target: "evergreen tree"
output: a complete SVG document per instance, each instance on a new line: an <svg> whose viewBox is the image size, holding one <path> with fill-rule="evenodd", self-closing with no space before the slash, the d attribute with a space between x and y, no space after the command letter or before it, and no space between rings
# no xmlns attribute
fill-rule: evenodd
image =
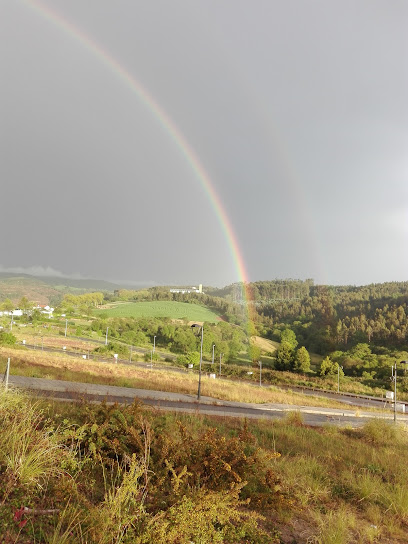
<svg viewBox="0 0 408 544"><path fill-rule="evenodd" d="M308 352L305 347L302 347L297 350L295 359L294 364L294 369L295 371L304 372L309 372L310 370L310 356Z"/></svg>
<svg viewBox="0 0 408 544"><path fill-rule="evenodd" d="M283 341L280 345L277 351L276 357L275 368L278 370L286 370L288 371L292 369L294 360L294 350L292 346L289 342Z"/></svg>

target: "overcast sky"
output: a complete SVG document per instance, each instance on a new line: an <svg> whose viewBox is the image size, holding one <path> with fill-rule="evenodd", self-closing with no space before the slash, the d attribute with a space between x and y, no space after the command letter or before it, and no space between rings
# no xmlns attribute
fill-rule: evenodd
<svg viewBox="0 0 408 544"><path fill-rule="evenodd" d="M408 4L407 0L51 0L42 2L0 0L0 165L1 201L0 270L37 267L72 275L154 284L202 284L221 286L240 280L224 230L206 190L174 138L153 111L109 64L79 39L79 33L102 49L143 87L177 128L199 158L229 220L250 280L313 278L317 283L358 284L408 279ZM69 34L51 18L48 10L75 30Z"/></svg>

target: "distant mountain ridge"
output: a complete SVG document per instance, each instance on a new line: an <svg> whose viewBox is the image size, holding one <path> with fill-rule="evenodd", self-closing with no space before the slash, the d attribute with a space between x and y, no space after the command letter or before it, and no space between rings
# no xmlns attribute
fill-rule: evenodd
<svg viewBox="0 0 408 544"><path fill-rule="evenodd" d="M0 272L0 302L4 301L6 298L10 298L13 302L17 302L23 295L31 300L40 304L47 304L56 305L66 293L73 292L77 294L89 291L113 291L127 286L114 283L109 281L96 279L78 279L66 278L58 276L34 276L29 274L19 273Z"/></svg>

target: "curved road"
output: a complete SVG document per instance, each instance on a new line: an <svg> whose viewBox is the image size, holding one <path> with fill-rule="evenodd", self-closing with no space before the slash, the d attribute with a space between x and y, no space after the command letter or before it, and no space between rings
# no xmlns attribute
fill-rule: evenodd
<svg viewBox="0 0 408 544"><path fill-rule="evenodd" d="M74 401L86 400L92 402L112 402L126 404L132 403L137 400L159 409L188 412L227 417L253 418L270 420L283 417L289 412L300 411L305 424L316 426L327 424L332 424L340 426L349 425L356 427L362 426L368 418L382 418L392 421L393 416L390 412L378 413L362 412L357 415L355 410L306 407L280 404L250 404L219 400L203 396L198 403L195 396L184 394L101 385L15 376L10 376L10 385L30 390L33 394L49 397L57 400ZM398 421L408 424L408 416L398 413Z"/></svg>
<svg viewBox="0 0 408 544"><path fill-rule="evenodd" d="M318 396L332 399L351 406L355 406L361 408L387 408L391 409L392 403L388 402L383 398L355 394L344 392L339 393L331 391L314 389L306 387L292 385L274 384L264 384L265 387L272 385L281 389L289 390L312 396ZM77 357L86 356L85 350L71 351L59 349L61 348L43 347L26 344L27 349L40 350L48 352L61 354L62 350L68 356ZM153 367L160 370L169 370L181 373L192 372L184 368L161 364L155 360ZM118 362L125 365L142 367L143 368L152 368L151 362L131 361L123 359L118 359ZM96 357L93 353L90 359L100 362L109 363L115 362L110 358ZM172 354L166 354L156 351L162 357L174 359L177 357ZM241 381L246 384L259 388L258 384L243 380L236 379L233 381ZM133 348L133 352L146 353L150 350L143 348ZM405 403L397 403L398 411L405 410ZM96 342L103 344L105 342L83 338L79 338L85 341Z"/></svg>

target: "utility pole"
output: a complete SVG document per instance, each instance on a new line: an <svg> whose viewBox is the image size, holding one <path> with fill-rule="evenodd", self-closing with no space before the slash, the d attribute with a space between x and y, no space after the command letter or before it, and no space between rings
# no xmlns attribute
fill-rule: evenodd
<svg viewBox="0 0 408 544"><path fill-rule="evenodd" d="M214 352L215 344L213 344L212 347L212 364L214 364Z"/></svg>
<svg viewBox="0 0 408 544"><path fill-rule="evenodd" d="M202 367L202 363L203 343L203 324L201 327L201 335L200 354L199 373L198 393L197 398L199 402L201 395L201 381Z"/></svg>
<svg viewBox="0 0 408 544"><path fill-rule="evenodd" d="M338 394L340 391L340 368L343 369L343 366L340 366L337 362L338 370L338 389L337 387L338 391L337 390Z"/></svg>
<svg viewBox="0 0 408 544"><path fill-rule="evenodd" d="M131 363L132 359L132 344L130 347L130 358L129 362Z"/></svg>
<svg viewBox="0 0 408 544"><path fill-rule="evenodd" d="M197 399L199 402L201 395L201 384L202 364L203 343L203 325L201 325L201 332L200 353L199 374L198 388ZM200 327L200 325L196 324L194 324L190 326L193 327Z"/></svg>
<svg viewBox="0 0 408 544"><path fill-rule="evenodd" d="M108 331L109 327L107 327L106 332L105 345L107 345L108 341Z"/></svg>
<svg viewBox="0 0 408 544"><path fill-rule="evenodd" d="M65 338L67 335L67 320L66 318L65 329Z"/></svg>
<svg viewBox="0 0 408 544"><path fill-rule="evenodd" d="M220 352L220 356L219 371L219 376L221 376L221 359L223 354L221 353Z"/></svg>
<svg viewBox="0 0 408 544"><path fill-rule="evenodd" d="M155 342L156 336L154 336L153 341L153 353L155 353Z"/></svg>
<svg viewBox="0 0 408 544"><path fill-rule="evenodd" d="M262 361L260 361L262 360L258 361L258 364L260 368L259 385L261 388L262 384Z"/></svg>
<svg viewBox="0 0 408 544"><path fill-rule="evenodd" d="M10 358L8 358L7 363L5 378L5 389L7 392L8 388L9 377L10 369Z"/></svg>
<svg viewBox="0 0 408 544"><path fill-rule="evenodd" d="M397 403L397 363L396 361L392 367L392 374L391 379L394 383L394 423L398 422L397 421L396 409ZM400 364L408 365L408 361L406 360L402 360L404 361L400 361Z"/></svg>
<svg viewBox="0 0 408 544"><path fill-rule="evenodd" d="M396 414L397 388L397 368L396 361L392 367L392 372L391 381L395 382L394 383L394 424L397 421Z"/></svg>

